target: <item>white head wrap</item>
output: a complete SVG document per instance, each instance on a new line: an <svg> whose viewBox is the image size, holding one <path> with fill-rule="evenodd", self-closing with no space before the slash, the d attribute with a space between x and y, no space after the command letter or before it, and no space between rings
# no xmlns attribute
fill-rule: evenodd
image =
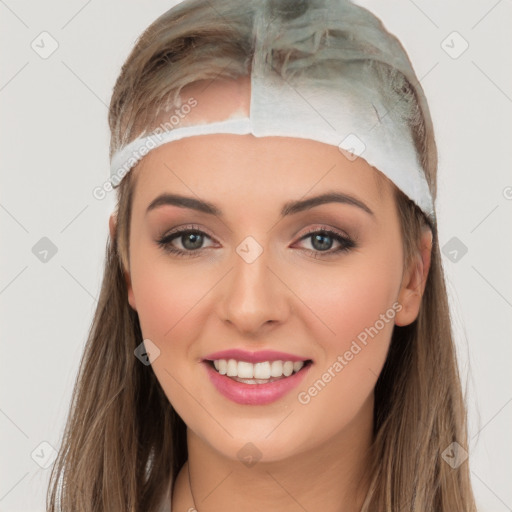
<svg viewBox="0 0 512 512"><path fill-rule="evenodd" d="M151 150L161 145L187 137L214 133L251 134L257 137L280 136L309 139L340 147L349 159L362 158L386 176L422 209L431 220L435 218L433 201L411 133L411 120L418 114L410 108L411 97L418 101L426 124L431 122L423 93L408 58L398 41L385 30L379 20L369 12L344 0L317 0L305 1L251 0L248 15L252 17L252 38L254 50L250 75L251 91L249 116L237 111L222 121L204 122L147 133L119 149L112 155L110 175L113 186L118 185L124 175ZM288 55L279 65L277 55ZM288 71L284 78L278 66Z"/></svg>

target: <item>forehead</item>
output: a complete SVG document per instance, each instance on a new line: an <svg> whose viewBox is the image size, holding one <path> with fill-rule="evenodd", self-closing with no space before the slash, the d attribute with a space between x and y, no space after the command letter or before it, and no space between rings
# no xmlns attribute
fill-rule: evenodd
<svg viewBox="0 0 512 512"><path fill-rule="evenodd" d="M276 203L278 208L285 201L335 190L359 198L375 211L388 206L391 199L391 186L386 177L361 158L351 161L336 147L311 140L288 137L256 137L252 135L213 134L189 137L163 145L150 152L132 172L136 174L135 199L140 206L147 205L158 195L164 192L177 192L192 195L216 202L230 201L234 204L255 201L266 207L270 203Z"/></svg>

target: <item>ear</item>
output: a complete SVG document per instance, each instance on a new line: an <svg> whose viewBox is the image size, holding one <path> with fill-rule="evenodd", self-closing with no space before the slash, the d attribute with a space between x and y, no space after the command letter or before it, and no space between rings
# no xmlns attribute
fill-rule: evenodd
<svg viewBox="0 0 512 512"><path fill-rule="evenodd" d="M131 277L129 271L125 269L124 274L128 295L128 300L130 305L132 309L136 310L135 304L135 300L131 281ZM109 222L109 227L111 241L116 239L117 225L117 213L115 212L110 215Z"/></svg>
<svg viewBox="0 0 512 512"><path fill-rule="evenodd" d="M432 231L425 227L421 237L419 254L415 256L404 274L398 298L398 302L402 305L402 309L395 315L395 324L399 326L403 326L411 324L418 316L431 262L432 240Z"/></svg>

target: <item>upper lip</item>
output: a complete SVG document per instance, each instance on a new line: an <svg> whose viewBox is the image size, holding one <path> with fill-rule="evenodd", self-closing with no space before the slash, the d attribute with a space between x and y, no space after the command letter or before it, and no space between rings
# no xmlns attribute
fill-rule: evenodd
<svg viewBox="0 0 512 512"><path fill-rule="evenodd" d="M284 361L290 361L294 362L299 361L306 361L310 359L288 353L270 350L266 350L254 352L250 352L242 349L229 349L212 353L206 356L203 360L209 360L211 361L225 359L225 360L232 359L254 363L269 361L275 361L279 360Z"/></svg>

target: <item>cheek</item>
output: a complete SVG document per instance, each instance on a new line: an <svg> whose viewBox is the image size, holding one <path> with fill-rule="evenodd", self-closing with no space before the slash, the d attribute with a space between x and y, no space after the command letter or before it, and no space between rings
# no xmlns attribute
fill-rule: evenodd
<svg viewBox="0 0 512 512"><path fill-rule="evenodd" d="M138 317L144 339L150 339L160 350L159 357L153 361L151 367L169 401L181 417L192 421L196 414L200 415L202 411L196 411L191 396L200 398L200 392L194 389L194 381L190 379L196 369L191 353L194 347L193 342L202 336L206 319L202 313L206 309L212 307L209 294L220 277L205 269L200 271L197 266L173 266L165 262L164 256L149 264L147 259L141 258L138 266L135 257L132 265L133 273L132 283L136 300Z"/></svg>
<svg viewBox="0 0 512 512"><path fill-rule="evenodd" d="M379 375L385 362L394 325L394 318L400 307L395 301L400 280L400 267L390 261L369 263L362 261L350 268L346 267L336 272L315 275L303 282L299 292L305 303L312 306L317 320L310 323L311 338L316 341L322 357L297 394L297 401L307 412L307 418L324 417L326 426L336 429L350 421L370 398ZM339 407L331 406L339 403Z"/></svg>
<svg viewBox="0 0 512 512"><path fill-rule="evenodd" d="M172 266L165 263L165 256L150 263L142 258L138 261L134 258L133 266L132 283L141 329L144 337L157 340L161 350L172 350L175 345L172 341L182 339L193 338L194 333L190 329L201 330L197 317L204 299L213 288L217 280L211 271L201 269L197 266Z"/></svg>
<svg viewBox="0 0 512 512"><path fill-rule="evenodd" d="M313 339L320 340L325 352L347 350L352 340L376 323L384 338L389 337L392 328L395 311L392 307L397 298L401 275L399 266L390 255L385 261L370 257L355 258L336 267L325 266L308 272L295 271L289 282L305 307L304 312L309 308L311 321L308 328L314 329ZM380 318L388 312L383 325ZM306 318L305 312L302 318Z"/></svg>

